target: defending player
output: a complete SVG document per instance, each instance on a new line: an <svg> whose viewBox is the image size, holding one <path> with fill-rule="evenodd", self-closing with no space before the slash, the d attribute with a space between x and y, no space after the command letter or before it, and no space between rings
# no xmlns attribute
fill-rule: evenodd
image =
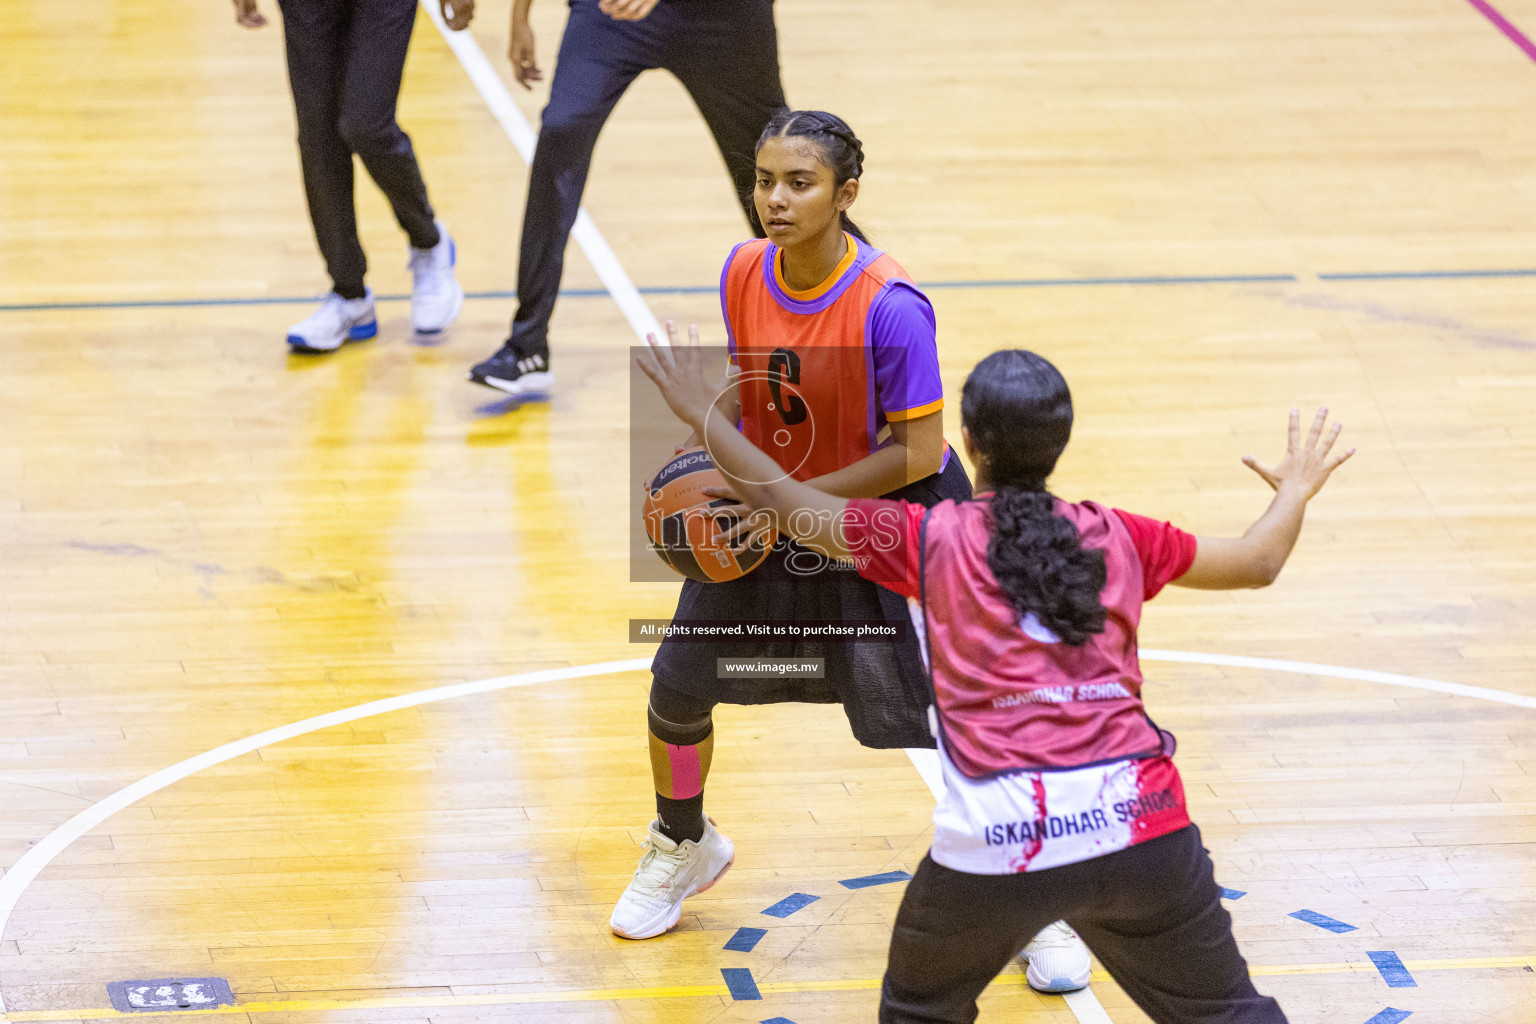
<svg viewBox="0 0 1536 1024"><path fill-rule="evenodd" d="M860 557L860 572L912 600L924 629L934 697L931 715L948 789L934 812L935 839L904 896L894 931L879 1015L884 1024L975 1021L976 998L1031 933L1058 917L1075 927L1136 1004L1158 1024L1285 1024L1278 1003L1254 990L1171 757L1174 738L1151 723L1142 704L1136 633L1142 604L1170 582L1209 590L1266 586L1278 576L1299 534L1306 504L1354 449L1329 456L1340 427L1324 433L1326 410L1320 410L1304 443L1293 409L1286 456L1273 467L1243 458L1277 492L1267 511L1239 538L1196 538L1169 525L1088 502L1069 504L1053 497L1044 486L1070 436L1072 405L1066 382L1047 360L1019 349L994 353L975 367L962 393L962 436L983 493L975 501L946 501L930 509L900 501L840 499L773 473L774 464L718 413L696 349L658 350L640 361L677 415L697 431L747 507L770 509L800 542L833 558Z"/></svg>

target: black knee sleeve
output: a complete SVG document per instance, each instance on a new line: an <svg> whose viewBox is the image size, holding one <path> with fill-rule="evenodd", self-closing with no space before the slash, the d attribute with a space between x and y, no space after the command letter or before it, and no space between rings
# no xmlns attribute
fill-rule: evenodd
<svg viewBox="0 0 1536 1024"><path fill-rule="evenodd" d="M679 746L693 745L703 741L712 731L712 710L714 702L702 700L665 685L653 679L648 706L648 722L651 733L666 743Z"/></svg>

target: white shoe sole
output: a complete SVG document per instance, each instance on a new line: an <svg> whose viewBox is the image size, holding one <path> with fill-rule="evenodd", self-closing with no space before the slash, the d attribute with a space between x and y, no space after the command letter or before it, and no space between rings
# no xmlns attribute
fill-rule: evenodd
<svg viewBox="0 0 1536 1024"><path fill-rule="evenodd" d="M434 326L424 326L413 321L413 326L415 333L423 335L432 335L440 333L452 325L460 315L464 302L464 292L462 286L454 282L454 300L451 312L441 324Z"/></svg>
<svg viewBox="0 0 1536 1024"><path fill-rule="evenodd" d="M290 333L286 338L286 342L294 352L305 353L325 353L338 350L344 345L351 342L366 340L376 337L378 332L377 320L373 319L366 323L355 325L349 328L346 335L334 345L329 347L316 346L302 336Z"/></svg>
<svg viewBox="0 0 1536 1024"><path fill-rule="evenodd" d="M1066 978L1045 978L1036 972L1033 964L1029 964L1026 969L1026 979L1030 987L1038 992L1058 994L1080 990L1088 986L1091 978L1091 967L1079 975Z"/></svg>
<svg viewBox="0 0 1536 1024"><path fill-rule="evenodd" d="M680 920L683 900L707 891L717 883L730 869L734 863L734 850L732 856L723 868L707 883L686 895L672 907L671 913L658 925L646 930L642 933L629 933L610 923L611 930L616 936L631 940L643 940L659 936L671 930Z"/></svg>
<svg viewBox="0 0 1536 1024"><path fill-rule="evenodd" d="M552 384L552 371L536 371L519 376L516 380L508 380L491 376L484 377L481 382L488 386L510 395L547 392Z"/></svg>

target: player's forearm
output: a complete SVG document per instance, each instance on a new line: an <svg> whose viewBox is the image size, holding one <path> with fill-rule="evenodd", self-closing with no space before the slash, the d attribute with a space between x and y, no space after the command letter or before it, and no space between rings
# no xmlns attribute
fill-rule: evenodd
<svg viewBox="0 0 1536 1024"><path fill-rule="evenodd" d="M734 424L740 422L740 407L739 398L733 390L722 395L716 402L715 409L729 422ZM685 448L698 447L702 442L698 430L692 430L681 446Z"/></svg>
<svg viewBox="0 0 1536 1024"><path fill-rule="evenodd" d="M1293 488L1282 486L1276 493L1269 507L1244 533L1243 539L1251 544L1253 549L1253 568L1256 578L1263 581L1254 585L1268 585L1278 577L1293 550L1301 530L1308 497Z"/></svg>
<svg viewBox="0 0 1536 1024"><path fill-rule="evenodd" d="M742 501L753 508L771 511L777 528L805 544L833 557L847 557L834 523L847 502L792 478L770 457L739 432L716 408L711 408L706 421L695 426L696 433L708 438L708 449L716 466L725 476Z"/></svg>
<svg viewBox="0 0 1536 1024"><path fill-rule="evenodd" d="M511 17L513 25L527 24L529 13L533 0L514 0L512 7L512 12Z"/></svg>
<svg viewBox="0 0 1536 1024"><path fill-rule="evenodd" d="M715 406L710 409L704 422L695 424L694 436L708 439L707 448L715 465L726 477L742 501L754 508L769 509L787 516L793 509L799 492L812 491L806 485L789 477L775 461L744 436Z"/></svg>
<svg viewBox="0 0 1536 1024"><path fill-rule="evenodd" d="M930 475L939 468L925 463L919 465L905 445L893 443L839 470L815 478L807 483L819 491L844 498L875 498L899 489L916 480Z"/></svg>
<svg viewBox="0 0 1536 1024"><path fill-rule="evenodd" d="M1265 587L1275 582L1300 535L1307 497L1293 488L1282 486L1264 513L1238 538L1199 537L1195 559L1189 570L1174 582L1181 586L1199 589L1233 589Z"/></svg>

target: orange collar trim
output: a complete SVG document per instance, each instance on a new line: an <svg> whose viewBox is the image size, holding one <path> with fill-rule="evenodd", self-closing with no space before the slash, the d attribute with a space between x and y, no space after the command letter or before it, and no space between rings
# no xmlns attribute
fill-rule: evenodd
<svg viewBox="0 0 1536 1024"><path fill-rule="evenodd" d="M857 245L852 236L844 232L847 248L844 256L824 280L811 288L801 291L792 290L786 284L782 270L783 249L778 249L775 254L774 265L775 280L781 291L790 299L802 302L815 300L828 292L841 278L853 263L857 255Z"/></svg>

